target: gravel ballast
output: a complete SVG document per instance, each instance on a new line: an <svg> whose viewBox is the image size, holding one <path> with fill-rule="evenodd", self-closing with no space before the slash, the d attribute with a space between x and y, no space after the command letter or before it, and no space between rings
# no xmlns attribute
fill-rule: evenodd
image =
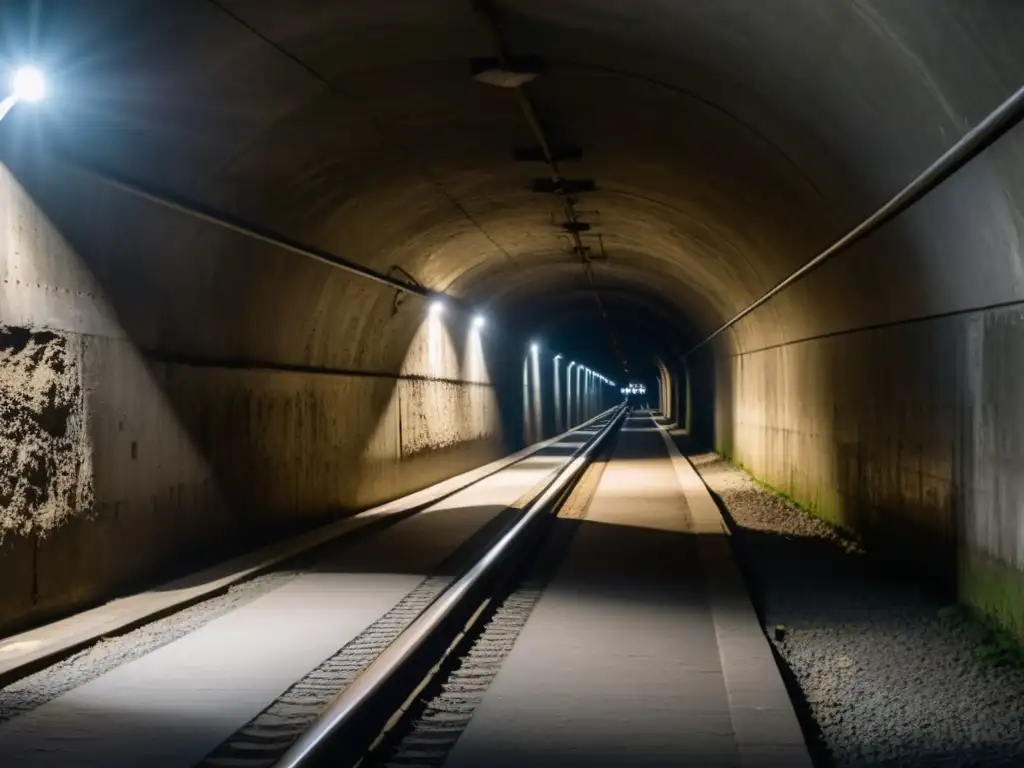
<svg viewBox="0 0 1024 768"><path fill-rule="evenodd" d="M982 657L985 628L913 586L881 577L859 545L765 488L714 453L690 456L700 475L726 507L734 532L734 545L771 638L777 625L785 628L781 640L771 639L805 700L815 761L821 766L905 766L909 768L965 766L1024 766L1024 672L1019 665L998 665Z"/></svg>

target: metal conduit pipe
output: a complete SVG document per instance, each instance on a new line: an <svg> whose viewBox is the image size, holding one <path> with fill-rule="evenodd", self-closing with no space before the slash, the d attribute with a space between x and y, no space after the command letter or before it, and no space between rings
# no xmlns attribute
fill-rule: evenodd
<svg viewBox="0 0 1024 768"><path fill-rule="evenodd" d="M165 191L146 186L114 172L56 152L52 157L59 163L77 171L81 172L105 185L115 188L163 207L258 241L266 243L408 294L424 297L437 296L457 304L462 304L459 300L439 291L433 291L420 284L395 278L339 257L324 250L300 243L279 233Z"/></svg>
<svg viewBox="0 0 1024 768"><path fill-rule="evenodd" d="M517 550L527 532L538 518L552 509L575 484L605 441L620 424L625 414L624 407L620 405L606 412L608 422L595 437L579 450L529 506L518 521L465 573L455 581L440 595L343 691L288 751L275 763L273 768L311 768L327 758L330 765L349 765L359 760L367 747L367 736L371 743L394 712L380 702L391 697L405 699L408 694L395 692L396 685L414 690L421 678L415 672L418 663L423 663L423 650L438 642L438 634L444 635L437 646L443 655L451 641L442 629L465 612L467 603L473 605L486 596L482 588L495 577L503 563Z"/></svg>
<svg viewBox="0 0 1024 768"><path fill-rule="evenodd" d="M560 199L567 221L571 226L569 234L575 250L582 261L587 280L609 332L613 350L621 359L622 355L615 332L596 287L590 258L577 225L580 223L576 205L571 195L561 194ZM553 182L562 185L567 181L562 173L555 153L534 106L524 86L518 86L516 90L517 103L529 127L540 147ZM499 21L490 0L475 0L474 8L484 16L500 61L507 63L509 59L509 53L501 32Z"/></svg>
<svg viewBox="0 0 1024 768"><path fill-rule="evenodd" d="M1024 119L1024 87L1021 87L923 172L873 214L824 251L801 267L749 305L686 352L684 359L714 339L726 330L821 265L855 245L909 208L955 173Z"/></svg>

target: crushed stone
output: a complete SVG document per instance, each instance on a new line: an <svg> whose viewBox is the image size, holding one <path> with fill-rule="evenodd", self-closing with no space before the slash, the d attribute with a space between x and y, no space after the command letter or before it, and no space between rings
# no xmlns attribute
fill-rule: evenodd
<svg viewBox="0 0 1024 768"><path fill-rule="evenodd" d="M950 768L954 766L1024 766L1024 669L987 662L977 652L983 633L978 623L950 613L935 599L910 584L898 584L875 573L859 544L756 483L751 477L713 453L690 457L703 479L726 507L733 523L734 543L767 627L785 626L781 642L768 634L801 691L818 733L811 738L820 742L816 763L843 768L870 766L900 766L906 768Z"/></svg>

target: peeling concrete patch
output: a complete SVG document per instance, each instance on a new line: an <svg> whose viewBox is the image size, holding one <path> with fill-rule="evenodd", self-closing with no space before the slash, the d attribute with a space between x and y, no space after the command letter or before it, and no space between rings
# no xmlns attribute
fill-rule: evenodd
<svg viewBox="0 0 1024 768"><path fill-rule="evenodd" d="M92 490L85 436L81 377L73 342L59 333L0 326L0 545L11 535L26 536L33 533L43 536L61 525L73 515L92 506Z"/></svg>

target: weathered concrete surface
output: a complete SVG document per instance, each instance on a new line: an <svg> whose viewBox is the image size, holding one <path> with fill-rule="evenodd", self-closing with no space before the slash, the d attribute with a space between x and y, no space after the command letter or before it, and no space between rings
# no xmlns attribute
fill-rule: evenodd
<svg viewBox="0 0 1024 768"><path fill-rule="evenodd" d="M469 1L383 1L355 6L308 0L297 10L269 0L160 4L81 0L42 17L44 55L68 65L68 96L50 116L17 109L3 123L7 161L81 254L76 282L57 298L50 281L23 280L14 309L33 321L2 320L6 326L61 328L132 340L142 349L172 358L398 374L422 323L422 305L410 300L396 310L392 293L112 192L65 168L39 168L29 139L62 143L74 154L209 203L386 273L397 265L427 285L487 306L503 327L549 335L553 325L574 327L581 338L607 333L604 309L635 358L660 359L679 387L679 353L807 260L897 190L1024 82L1024 4L1010 2L811 0L658 2L495 0L497 18L511 52L541 56L549 67L527 90L553 142L581 146L584 158L564 172L597 183L582 199L595 259L591 282L562 237L557 201L528 189L543 168L510 160L510 150L534 142L511 93L470 81L466 59L495 54L493 37ZM932 533L965 564L981 558L1019 571L1020 556L1006 549L1024 527L1015 489L1021 463L1010 443L986 443L984 423L1010 424L1018 407L1003 378L1021 354L1009 341L986 369L971 361L966 320L1024 300L1021 241L1022 140L1019 128L927 200L867 242L749 316L714 348L715 368L691 366L695 426L717 401L719 443L757 474L833 518L879 530ZM269 375L252 368L245 383L275 416L236 416L219 427L223 447L244 435L292 435L281 413L292 394L268 400ZM211 453L153 493L246 464L235 448ZM426 468L452 434L399 441ZM394 398L387 388L353 383L350 392L388 413ZM208 399L189 408L213 413L226 374L207 364ZM388 415L366 445L385 456L394 434ZM290 508L296 493L275 480L269 497ZM491 373L515 379L522 361L512 358ZM5 29L29 29L11 2ZM519 398L514 385L497 399L503 413ZM367 470L366 498L388 482ZM38 261L51 269L59 249L41 248ZM953 313L957 317L904 326L913 319ZM452 331L457 360L466 334ZM252 466L266 466L259 449L252 447ZM110 302L91 302L99 285Z"/></svg>
<svg viewBox="0 0 1024 768"><path fill-rule="evenodd" d="M52 530L60 526L74 507L89 506L92 487L84 441L81 383L75 345L53 332L33 332L20 328L0 328L0 420L5 425L0 437L0 547L9 535L25 535Z"/></svg>
<svg viewBox="0 0 1024 768"><path fill-rule="evenodd" d="M4 171L0 174L3 296L0 306L0 447L2 451L0 577L7 585L0 600L0 631L7 631L89 604L147 580L259 541L275 530L288 529L410 492L499 456L504 446L485 353L479 341L463 358L447 334L432 330L425 345L413 339L400 369L369 377L357 371L297 371L265 366L212 365L142 352L123 330L108 300L86 265L17 182ZM473 377L463 384L463 368Z"/></svg>

